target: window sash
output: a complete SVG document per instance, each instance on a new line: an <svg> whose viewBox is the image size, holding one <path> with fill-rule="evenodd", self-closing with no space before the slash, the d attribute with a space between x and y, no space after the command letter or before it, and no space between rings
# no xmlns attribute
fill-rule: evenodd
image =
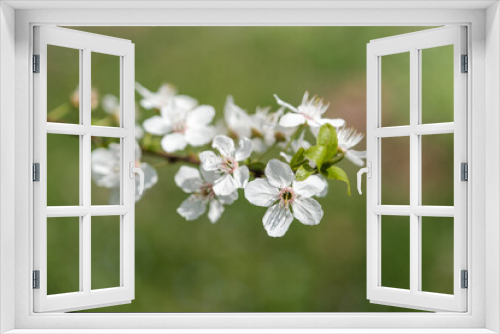
<svg viewBox="0 0 500 334"><path fill-rule="evenodd" d="M34 44L34 53L40 55L40 73L34 74L34 161L40 163L40 182L34 183L34 270L40 270L40 289L34 289L34 312L60 311L64 312L112 305L130 302L134 297L134 224L135 180L128 177L129 162L135 161L135 138L134 134L135 122L134 89L134 47L130 41L76 31L68 29L42 26L35 27ZM47 123L47 45L53 45L80 50L80 124ZM80 258L79 263L79 291L71 293L47 295L47 217L79 217ZM80 206L55 206L47 207L47 157L47 133L79 136L80 166ZM120 80L121 126L117 128L91 125L91 52L108 54L120 57ZM91 290L91 216L120 215L120 287ZM91 136L120 138L121 146L121 205L91 205Z"/></svg>
<svg viewBox="0 0 500 334"><path fill-rule="evenodd" d="M467 289L461 289L461 278L460 271L467 268L467 183L460 180L460 164L467 161L467 125L466 120L467 98L467 76L460 73L461 55L467 53L465 38L466 34L466 27L455 26L434 29L371 41L367 47L367 160L372 166L372 177L367 180L367 296L371 302L402 307L435 311L454 311L465 312L467 308ZM421 91L420 70L421 49L427 49L447 45L454 45L454 123L421 124ZM448 295L421 291L421 218L424 216L454 217L454 295ZM437 134L454 133L454 207L421 206L421 135ZM410 126L385 127L381 127L381 103L380 98L381 56L410 52ZM381 283L381 215L397 215L410 216L410 290L383 287ZM405 136L410 138L410 206L391 205L381 205L381 138Z"/></svg>

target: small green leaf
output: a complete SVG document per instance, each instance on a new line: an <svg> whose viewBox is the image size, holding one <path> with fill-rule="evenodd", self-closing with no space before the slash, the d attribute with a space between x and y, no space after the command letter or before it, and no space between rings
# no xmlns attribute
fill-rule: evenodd
<svg viewBox="0 0 500 334"><path fill-rule="evenodd" d="M337 133L335 128L330 124L327 123L321 126L316 141L317 145L325 146L327 148L327 152L325 160L329 160L333 158L337 152L338 142Z"/></svg>
<svg viewBox="0 0 500 334"><path fill-rule="evenodd" d="M338 180L346 183L347 187L348 194L350 197L351 193L350 188L350 183L347 175L344 170L339 167L335 166L331 166L326 170L328 178L334 180Z"/></svg>
<svg viewBox="0 0 500 334"><path fill-rule="evenodd" d="M318 167L319 168L321 168L321 166L326 159L327 153L327 147L320 145L314 145L307 149L304 154L309 160L314 162Z"/></svg>
<svg viewBox="0 0 500 334"><path fill-rule="evenodd" d="M305 162L304 152L304 148L301 147L294 155L291 160L290 163L291 168L294 170L295 170L301 165Z"/></svg>
<svg viewBox="0 0 500 334"><path fill-rule="evenodd" d="M297 181L303 181L305 180L317 170L311 167L306 163L299 167L296 173L296 177Z"/></svg>

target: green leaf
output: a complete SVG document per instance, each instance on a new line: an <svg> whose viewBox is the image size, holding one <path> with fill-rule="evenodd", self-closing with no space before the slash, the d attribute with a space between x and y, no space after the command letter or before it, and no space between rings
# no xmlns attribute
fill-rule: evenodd
<svg viewBox="0 0 500 334"><path fill-rule="evenodd" d="M347 175L344 170L339 167L335 166L331 166L326 170L328 178L334 180L338 180L346 183L347 187L348 194L350 197L351 193L350 188L350 183Z"/></svg>
<svg viewBox="0 0 500 334"><path fill-rule="evenodd" d="M296 170L306 161L304 155L304 148L301 147L294 155L291 160L290 163L292 170Z"/></svg>
<svg viewBox="0 0 500 334"><path fill-rule="evenodd" d="M311 167L306 163L299 167L296 173L296 177L297 181L303 181L305 180L317 170Z"/></svg>
<svg viewBox="0 0 500 334"><path fill-rule="evenodd" d="M327 123L321 126L316 141L317 145L325 146L327 148L327 152L325 160L329 160L333 158L337 152L338 142L337 133L335 128L330 124Z"/></svg>
<svg viewBox="0 0 500 334"><path fill-rule="evenodd" d="M318 167L320 169L327 156L327 147L320 145L314 145L307 149L304 154L309 160L314 162Z"/></svg>

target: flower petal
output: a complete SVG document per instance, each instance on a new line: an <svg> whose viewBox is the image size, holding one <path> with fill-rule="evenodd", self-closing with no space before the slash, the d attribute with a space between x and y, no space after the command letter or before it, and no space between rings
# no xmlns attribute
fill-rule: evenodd
<svg viewBox="0 0 500 334"><path fill-rule="evenodd" d="M293 181L292 187L299 196L306 197L311 197L318 194L323 190L325 186L325 182L319 177L315 175L310 175L306 180L302 181Z"/></svg>
<svg viewBox="0 0 500 334"><path fill-rule="evenodd" d="M293 111L297 113L298 112L297 108L296 108L290 104L281 100L275 93L274 96L278 104L279 105Z"/></svg>
<svg viewBox="0 0 500 334"><path fill-rule="evenodd" d="M202 167L200 170L202 177L205 181L211 184L214 184L216 180L220 178L221 174L222 173L218 170L206 170L206 169Z"/></svg>
<svg viewBox="0 0 500 334"><path fill-rule="evenodd" d="M215 133L215 130L213 126L202 126L198 127L188 127L185 133L185 138L188 143L192 146L201 146L209 143L212 139Z"/></svg>
<svg viewBox="0 0 500 334"><path fill-rule="evenodd" d="M245 189L245 198L252 204L258 206L269 207L278 200L279 193L279 189L271 185L268 180L261 178L249 182Z"/></svg>
<svg viewBox="0 0 500 334"><path fill-rule="evenodd" d="M182 202L181 206L177 210L177 212L188 221L197 219L199 217L206 211L206 201L195 195L190 195L186 200Z"/></svg>
<svg viewBox="0 0 500 334"><path fill-rule="evenodd" d="M315 200L311 198L307 198L301 197L303 198L298 198L293 202L292 206L293 212L293 216L302 223L306 225L315 225L319 224L323 216L323 211L321 205Z"/></svg>
<svg viewBox="0 0 500 334"><path fill-rule="evenodd" d="M285 234L293 220L293 216L289 209L282 207L278 204L277 204L267 209L262 221L265 229L270 237L281 237Z"/></svg>
<svg viewBox="0 0 500 334"><path fill-rule="evenodd" d="M337 128L341 127L345 125L345 120L341 119L328 119L324 118L322 119L317 119L316 121L321 125L328 123Z"/></svg>
<svg viewBox="0 0 500 334"><path fill-rule="evenodd" d="M169 121L163 117L156 115L144 121L143 126L145 131L150 133L154 135L163 135L167 133L172 131L172 127Z"/></svg>
<svg viewBox="0 0 500 334"><path fill-rule="evenodd" d="M248 182L249 178L249 170L247 166L242 166L234 170L234 171L232 175L236 184L238 188L245 188Z"/></svg>
<svg viewBox="0 0 500 334"><path fill-rule="evenodd" d="M235 151L234 156L237 161L242 161L248 158L250 155L252 151L252 141L244 136L239 142L239 146L237 150Z"/></svg>
<svg viewBox="0 0 500 334"><path fill-rule="evenodd" d="M224 196L228 195L237 190L238 186L232 176L228 174L224 174L223 176L216 181L213 187L214 193L219 196Z"/></svg>
<svg viewBox="0 0 500 334"><path fill-rule="evenodd" d="M230 130L240 137L250 137L251 133L251 120L249 115L242 109L235 104L232 96L228 96L224 108L224 119L226 124Z"/></svg>
<svg viewBox="0 0 500 334"><path fill-rule="evenodd" d="M305 117L301 114L295 113L291 112L293 113L288 113L284 115L280 118L279 125L285 127L294 127L303 124L307 121Z"/></svg>
<svg viewBox="0 0 500 334"><path fill-rule="evenodd" d="M216 149L224 156L233 156L233 153L235 149L234 143L232 139L224 135L217 135L214 139L212 145L212 147Z"/></svg>
<svg viewBox="0 0 500 334"><path fill-rule="evenodd" d="M183 110L190 110L196 107L198 103L198 102L195 98L185 95L177 95L172 98L177 108L181 108Z"/></svg>
<svg viewBox="0 0 500 334"><path fill-rule="evenodd" d="M97 185L102 187L111 188L118 186L120 183L120 160L119 151L117 152L110 147L109 149L103 148L99 148L92 151L91 156L91 174L92 178Z"/></svg>
<svg viewBox="0 0 500 334"><path fill-rule="evenodd" d="M365 162L362 160L366 158L366 151L360 151L350 150L346 152L345 157L347 159L353 163L358 166L364 166Z"/></svg>
<svg viewBox="0 0 500 334"><path fill-rule="evenodd" d="M239 192L235 191L234 192L228 195L224 196L218 196L218 198L221 202L223 204L229 205L231 204L238 199L238 193Z"/></svg>
<svg viewBox="0 0 500 334"><path fill-rule="evenodd" d="M144 175L144 189L148 189L154 186L158 181L158 176L156 170L151 166L147 163L141 163L140 167L143 171Z"/></svg>
<svg viewBox="0 0 500 334"><path fill-rule="evenodd" d="M222 163L222 161L220 157L216 155L213 151L204 151L199 154L199 156L202 166L202 168L206 170L207 171L212 171L219 170L219 168Z"/></svg>
<svg viewBox="0 0 500 334"><path fill-rule="evenodd" d="M104 111L108 114L112 115L115 114L119 115L120 113L120 103L119 99L115 96L110 94L105 94L102 100L102 107Z"/></svg>
<svg viewBox="0 0 500 334"><path fill-rule="evenodd" d="M179 133L173 133L165 135L161 141L161 145L164 150L168 153L172 153L176 151L185 149L187 143L183 134Z"/></svg>
<svg viewBox="0 0 500 334"><path fill-rule="evenodd" d="M317 197L318 197L322 198L327 196L328 192L328 184L327 179L322 176L317 176L321 179L325 186L324 187L322 191L315 195Z"/></svg>
<svg viewBox="0 0 500 334"><path fill-rule="evenodd" d="M289 165L280 161L276 159L271 159L268 163L265 170L265 175L267 176L268 180L273 187L280 188L289 186L295 179L295 175Z"/></svg>
<svg viewBox="0 0 500 334"><path fill-rule="evenodd" d="M211 200L209 203L209 208L208 217L211 223L215 223L219 220L221 216L224 211L224 206L217 200Z"/></svg>
<svg viewBox="0 0 500 334"><path fill-rule="evenodd" d="M199 190L203 182L199 173L198 169L191 167L185 166L181 166L181 167L174 177L175 182L177 186L187 193L193 193Z"/></svg>
<svg viewBox="0 0 500 334"><path fill-rule="evenodd" d="M211 123L215 115L215 110L212 106L206 105L201 105L187 113L186 123L189 127L189 125L207 125Z"/></svg>

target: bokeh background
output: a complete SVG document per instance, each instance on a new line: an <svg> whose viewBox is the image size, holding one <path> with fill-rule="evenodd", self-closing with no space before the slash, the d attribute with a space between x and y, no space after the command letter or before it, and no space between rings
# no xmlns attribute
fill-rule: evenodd
<svg viewBox="0 0 500 334"><path fill-rule="evenodd" d="M135 300L130 304L93 310L90 312L388 312L409 310L372 304L366 298L366 197L357 193L355 178L359 168L346 161L340 163L351 179L353 193L349 198L343 183L331 182L328 196L319 200L326 212L320 225L310 227L294 221L285 236L277 239L268 237L260 221L266 209L249 205L240 189L240 199L226 209L219 222L211 224L206 216L188 223L174 211L187 196L174 183L174 176L181 165L171 165L158 158L144 157L158 171L159 181L136 205L136 285ZM163 83L173 83L181 93L195 97L202 104L214 105L221 120L226 96L232 94L236 103L252 114L258 106L277 107L272 94L277 94L285 101L298 105L305 90L318 95L331 105L325 117L345 119L348 125L366 133L366 45L371 40L421 30L429 27L71 27L80 30L127 39L136 44L136 80L154 92ZM78 218L50 218L48 222L48 288L50 294L78 291ZM422 51L422 122L453 121L453 74L450 61L452 46ZM422 224L423 264L423 290L452 294L453 248L453 221L448 218L425 218ZM55 121L79 122L73 93L78 84L78 51L49 46L48 71L48 117ZM78 205L78 138L61 135L48 135L48 205ZM452 161L453 134L422 137L423 204L453 205ZM92 217L92 289L119 285L119 217ZM382 285L409 288L409 217L382 217ZM382 125L407 125L409 118L409 58L407 54L382 57ZM389 138L382 141L382 204L409 204L409 138ZM106 94L119 95L119 62L116 56L92 54L92 85L95 89L93 123L111 125L108 114L104 113L102 97ZM108 203L109 190L92 184L92 204ZM138 123L155 113L139 108ZM93 145L107 144L97 137ZM365 140L356 149L365 149Z"/></svg>

